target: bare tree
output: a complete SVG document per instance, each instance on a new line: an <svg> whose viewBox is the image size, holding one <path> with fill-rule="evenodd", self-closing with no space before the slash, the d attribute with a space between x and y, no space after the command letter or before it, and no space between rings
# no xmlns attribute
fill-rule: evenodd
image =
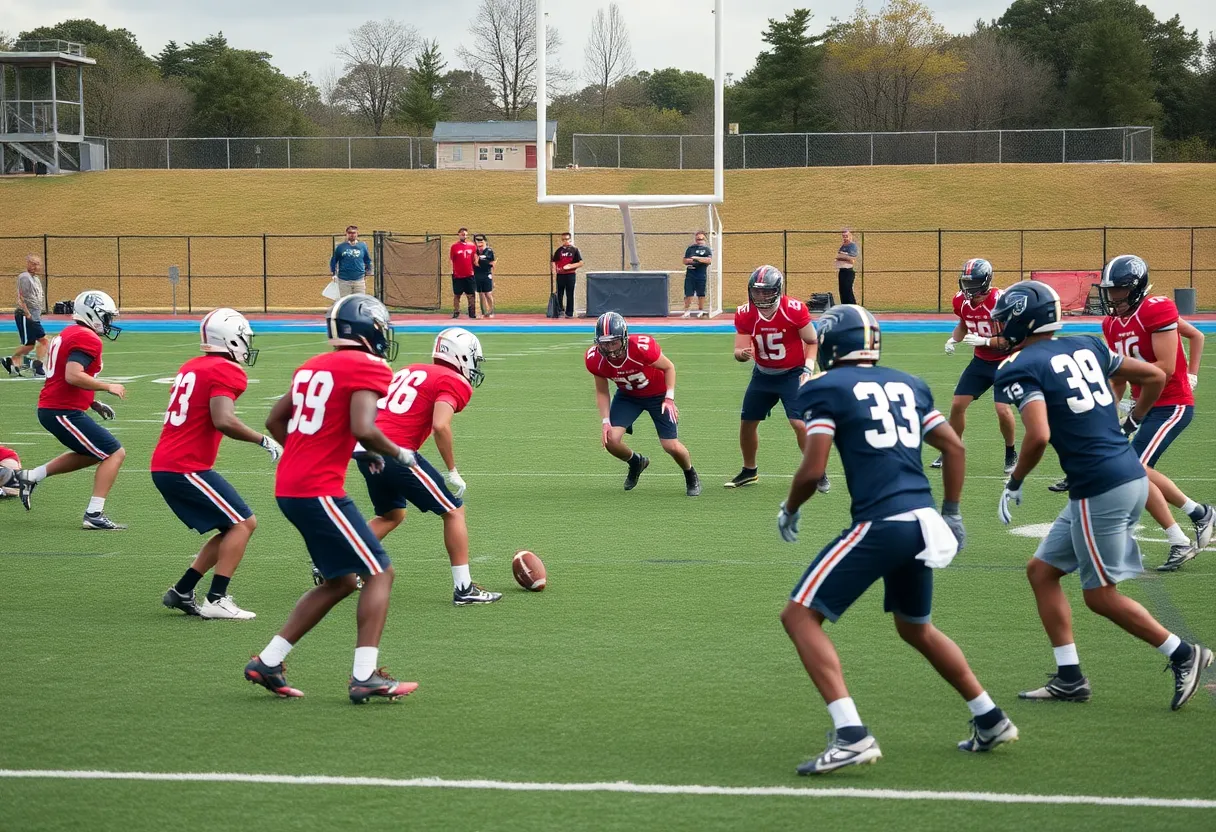
<svg viewBox="0 0 1216 832"><path fill-rule="evenodd" d="M596 12L585 51L584 70L585 79L595 88L599 96L600 124L602 128L607 116L610 95L614 86L633 71L634 66L629 33L618 3L611 2L606 15L602 8Z"/></svg>
<svg viewBox="0 0 1216 832"><path fill-rule="evenodd" d="M1040 127L1050 125L1052 112L1060 105L1050 67L1030 57L1019 44L1002 37L994 30L985 28L957 40L957 51L967 68L951 82L956 99L939 109L934 126L945 129L986 129Z"/></svg>
<svg viewBox="0 0 1216 832"><path fill-rule="evenodd" d="M458 54L469 70L486 79L494 91L495 105L499 115L508 119L516 119L535 102L537 77L536 0L482 0L476 16L467 29L474 35L472 47L459 47ZM565 76L556 65L556 53L561 44L560 36L554 27L546 27L547 81L563 80Z"/></svg>
<svg viewBox="0 0 1216 832"><path fill-rule="evenodd" d="M408 65L421 40L413 27L388 18L381 21L369 21L351 31L349 42L336 48L336 54L342 61L345 74L337 86L343 99L370 123L376 135L380 134L392 103L398 97L408 78Z"/></svg>

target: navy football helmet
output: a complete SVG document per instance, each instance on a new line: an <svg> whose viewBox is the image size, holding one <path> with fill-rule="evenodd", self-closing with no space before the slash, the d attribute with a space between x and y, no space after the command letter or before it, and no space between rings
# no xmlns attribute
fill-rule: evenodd
<svg viewBox="0 0 1216 832"><path fill-rule="evenodd" d="M1043 282L1030 280L1016 283L1004 292L995 304L991 314L993 321L1002 325L1001 336L1007 340L1011 346L1018 346L1031 335L1058 331L1062 326L1060 298L1053 288Z"/></svg>
<svg viewBox="0 0 1216 832"><path fill-rule="evenodd" d="M960 289L969 299L986 293L990 290L993 277L993 270L991 265L987 260L980 258L974 258L968 260L963 266L958 281Z"/></svg>
<svg viewBox="0 0 1216 832"><path fill-rule="evenodd" d="M1148 266L1143 259L1135 255L1119 255L1104 266L1099 287L1099 295L1104 314L1111 316L1126 316L1131 314L1146 297L1150 289ZM1116 300L1111 298L1110 291L1127 289L1126 295Z"/></svg>
<svg viewBox="0 0 1216 832"><path fill-rule="evenodd" d="M784 292L784 277L781 271L770 265L763 265L754 270L749 277L748 286L748 293L749 301L758 309L767 311L776 308Z"/></svg>
<svg viewBox="0 0 1216 832"><path fill-rule="evenodd" d="M397 358L398 345L395 340L388 310L379 300L367 294L353 294L339 299L326 315L327 331L330 344L334 346L353 346L392 362Z"/></svg>
<svg viewBox="0 0 1216 832"><path fill-rule="evenodd" d="M829 308L819 319L816 326L819 342L817 363L824 372L844 361L870 362L878 363L881 351L881 334L878 321L870 312L860 305L840 304Z"/></svg>
<svg viewBox="0 0 1216 832"><path fill-rule="evenodd" d="M602 356L610 361L620 361L627 355L628 345L628 326L623 316L613 310L602 314L597 320L595 331L595 341L597 348Z"/></svg>

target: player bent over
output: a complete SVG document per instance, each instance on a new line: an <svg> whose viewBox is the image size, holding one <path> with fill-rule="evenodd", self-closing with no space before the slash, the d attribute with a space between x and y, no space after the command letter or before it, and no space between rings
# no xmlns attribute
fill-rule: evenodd
<svg viewBox="0 0 1216 832"><path fill-rule="evenodd" d="M805 449L806 437L805 426L797 409L797 396L800 383L815 374L817 338L808 310L803 303L784 294L784 277L777 268L766 265L755 269L749 277L748 292L749 302L737 308L734 320L735 325L734 358L740 362L754 361L753 371L743 399L740 428L740 446L744 462L741 472L724 485L729 488L743 487L757 482L758 426L780 401L793 430L801 453ZM826 474L818 486L819 491L826 492L831 488Z"/></svg>
<svg viewBox="0 0 1216 832"><path fill-rule="evenodd" d="M922 654L966 702L972 716L970 737L957 745L964 752L985 752L1018 738L1018 730L980 685L958 646L930 623L934 569L947 566L966 539L958 506L966 467L962 442L934 406L928 384L910 374L879 366L880 336L878 321L860 305L838 305L820 318L818 365L827 372L801 386L798 405L807 425L808 440L803 458L778 517L778 530L785 542L797 542L801 505L812 497L834 443L846 471L854 525L820 552L800 579L780 617L811 679L826 702L836 729L824 753L798 767L799 774L821 774L846 766L875 762L882 755L877 742L863 723L845 685L839 658L822 625L825 619L835 622L880 578L885 586L884 610L893 614L899 636ZM922 439L942 452L944 499L939 515L921 461Z"/></svg>
<svg viewBox="0 0 1216 832"><path fill-rule="evenodd" d="M19 490L16 486L16 471L20 469L20 459L16 452L0 445L0 499L16 497L20 494Z"/></svg>
<svg viewBox="0 0 1216 832"><path fill-rule="evenodd" d="M90 408L107 421L115 417L114 408L95 400L95 393L100 390L125 399L125 388L121 384L98 381L96 377L102 370L102 336L111 341L116 340L122 329L112 324L119 312L113 300L104 292L89 289L77 296L74 302L73 324L65 328L52 342L48 351L47 378L38 400L38 420L42 426L70 451L36 468L18 471L16 475L23 505L29 511L33 489L47 477L69 473L96 465L93 492L83 518L83 528L87 530L124 530L126 525L113 523L104 513L105 502L125 458L125 450L113 435L86 415L84 411Z"/></svg>
<svg viewBox="0 0 1216 832"><path fill-rule="evenodd" d="M585 354L585 366L595 378L597 406L602 419L601 441L604 448L614 456L628 464L628 473L623 486L627 492L635 487L641 474L650 465L650 459L630 449L623 441L624 433L632 433L632 425L644 411L650 415L663 448L677 463L684 472L687 496L693 497L702 493L699 477L692 465L689 452L677 437L678 410L674 401L676 374L675 366L662 352L657 342L649 335L629 335L626 320L617 312L606 312L597 319L594 344ZM609 379L617 385L617 390L610 403L608 383Z"/></svg>
<svg viewBox="0 0 1216 832"><path fill-rule="evenodd" d="M371 451L412 466L415 455L387 439L375 425L377 400L386 395L393 375L389 365L397 350L387 309L377 300L361 293L340 298L327 313L327 331L333 351L311 358L295 371L289 391L274 405L266 424L272 436L286 447L276 473L276 498L282 512L303 537L311 558L325 580L300 598L283 628L245 667L244 677L280 696L303 696L302 692L287 685L282 662L299 640L356 588L356 575L362 576L363 587L358 599L356 649L348 696L357 705L375 696L395 699L415 691L417 683L395 681L384 668L377 668L378 648L388 612L394 572L388 557L344 489L347 468L357 441Z"/></svg>
<svg viewBox="0 0 1216 832"><path fill-rule="evenodd" d="M214 468L222 435L261 446L276 462L283 450L276 441L247 427L235 414L235 402L249 386L242 364L253 366L259 352L252 347L254 335L246 318L234 310L222 307L207 314L200 323L201 355L187 361L175 376L163 428L151 460L152 481L174 514L188 527L202 534L217 531L204 545L185 574L163 594L163 605L206 619L250 620L256 615L237 606L227 589L257 525L255 515L236 491ZM196 602L194 589L207 571L215 569L206 599L201 606Z"/></svg>
<svg viewBox="0 0 1216 832"><path fill-rule="evenodd" d="M1002 523L1011 523L1010 507L1021 503L1023 481L1037 465L1050 441L1070 482L1069 500L1026 568L1040 616L1055 653L1057 672L1044 687L1019 693L1021 699L1088 701L1092 689L1082 673L1071 625L1071 612L1060 579L1078 571L1086 606L1166 655L1176 683L1171 708L1180 709L1196 691L1203 669L1212 663L1212 652L1202 645L1185 643L1158 623L1144 607L1119 592L1117 584L1143 572L1140 551L1132 533L1147 502L1149 484L1143 467L1121 431L1108 378L1140 385L1142 392L1132 416L1138 421L1146 415L1166 384L1165 372L1155 366L1112 352L1097 336L1052 337L1061 326L1060 299L1051 286L1030 280L1009 288L992 311L1015 352L999 367L996 383L1004 388L1021 412L1024 434L1019 462L1001 494L998 509Z"/></svg>
<svg viewBox="0 0 1216 832"><path fill-rule="evenodd" d="M485 378L481 368L484 358L479 339L466 329L452 327L439 332L434 345L431 364L413 364L395 373L386 396L378 401L376 424L388 439L415 452L416 464L408 466L371 454L355 453L377 516L368 525L380 541L405 520L407 503L441 517L453 578L453 603L457 606L492 603L502 598L501 593L489 592L472 582L469 565L469 544L463 497L467 486L456 467L453 447L452 418L469 404L473 391ZM417 451L433 432L437 448L448 469L446 479Z"/></svg>

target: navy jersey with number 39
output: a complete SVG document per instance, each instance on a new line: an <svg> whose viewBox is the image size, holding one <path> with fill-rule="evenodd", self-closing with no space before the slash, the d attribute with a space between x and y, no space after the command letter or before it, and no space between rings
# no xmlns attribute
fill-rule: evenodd
<svg viewBox="0 0 1216 832"><path fill-rule="evenodd" d="M924 473L921 452L922 437L947 421L934 407L931 393L925 381L899 370L878 366L845 366L834 368L804 384L799 391L799 410L803 415L809 435L830 434L842 461L851 498L853 522L876 521L919 508L936 507L929 483Z"/></svg>
<svg viewBox="0 0 1216 832"><path fill-rule="evenodd" d="M1070 485L1070 500L1088 498L1144 476L1145 471L1122 431L1108 378L1122 366L1123 358L1110 350L1100 337L1080 334L1032 343L1006 359L998 369L995 384L1003 389L1019 410L1034 401L1045 401L1050 431L1050 443L1056 451Z"/></svg>

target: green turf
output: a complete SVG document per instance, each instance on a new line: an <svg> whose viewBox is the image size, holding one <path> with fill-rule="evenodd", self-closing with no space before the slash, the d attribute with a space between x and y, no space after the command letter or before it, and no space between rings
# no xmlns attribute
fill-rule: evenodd
<svg viewBox="0 0 1216 832"><path fill-rule="evenodd" d="M844 478L834 458L835 489L804 508L802 544L785 546L773 524L796 460L790 429L779 418L763 426L759 485L736 492L720 487L738 468L737 417L748 371L731 360L729 336L671 335L659 339L678 367L682 434L705 481L705 495L693 501L647 424L640 423L635 447L655 458L635 492L621 491L625 467L600 450L592 384L580 359L587 340L564 336L486 335L487 381L455 423L457 458L466 480L474 580L507 594L495 607L454 609L438 519L415 513L387 542L398 576L380 660L421 690L400 703L355 708L345 699L354 635L354 604L342 605L288 659L290 682L308 693L302 700L280 701L241 680L241 666L268 640L311 581L302 542L273 505L272 466L261 450L225 440L218 466L258 513L259 528L230 591L259 617L249 623L191 621L160 606L160 593L181 574L201 542L164 507L145 470L170 388L157 383L197 350L194 338L127 334L106 349L106 376L135 376L114 424L129 456L106 510L131 531L109 535L78 530L92 477L83 472L44 482L28 516L14 500L0 505L0 768L184 772L204 771L525 781L804 786L1216 798L1209 739L1216 734L1216 695L1205 690L1180 714L1168 710L1171 682L1162 657L1086 611L1072 583L1079 650L1097 694L1088 706L1019 704L1015 692L1040 681L1053 664L1021 569L1036 543L1009 533L995 521L1002 447L988 399L972 408L964 508L969 548L937 580L934 621L962 645L981 680L1021 727L1022 742L981 758L954 750L966 731L967 709L922 660L897 639L874 590L833 629L854 698L886 754L880 764L809 783L793 776L794 765L821 749L830 721L776 619L786 595L815 552L849 523ZM973 805L947 802L466 791L0 779L0 829L162 829L171 814L194 826L329 829L357 823L498 829L774 827L807 819L937 830L953 824L998 829L1081 827L1195 828L1205 810ZM1216 641L1216 564L1209 553L1172 576L1149 575L1127 588L1175 629ZM262 354L238 411L257 426L299 362L326 347L320 335L258 336ZM34 465L60 450L33 419L36 383L0 381L0 438ZM940 336L892 335L883 361L925 376L943 408L966 358L940 355ZM1208 457L1216 432L1200 415L1161 466L1198 500L1214 497ZM1048 523L1063 502L1044 488L1059 475L1051 454L1029 484L1014 524ZM514 586L508 563L517 548L533 548L549 567L550 585L541 595ZM403 359L427 360L429 338L404 338ZM1216 406L1207 375L1198 391L1201 414ZM1164 560L1164 542L1143 544L1150 566ZM369 512L361 481L352 467L350 494Z"/></svg>

